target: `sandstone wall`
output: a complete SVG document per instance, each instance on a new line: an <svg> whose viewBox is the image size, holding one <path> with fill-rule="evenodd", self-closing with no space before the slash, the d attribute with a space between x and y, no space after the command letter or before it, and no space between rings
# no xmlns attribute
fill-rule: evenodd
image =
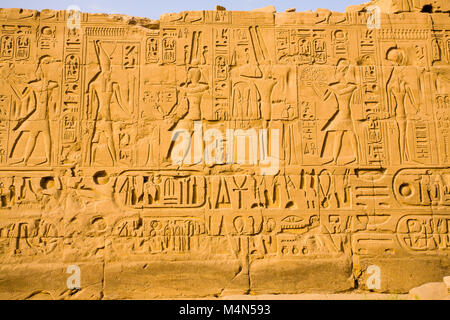
<svg viewBox="0 0 450 320"><path fill-rule="evenodd" d="M124 298L205 297L224 294L263 293L341 292L356 289L368 290L369 265L379 267L381 282L378 291L400 293L450 274L450 31L448 1L379 1L351 7L344 13L326 11L275 13L270 8L252 12L211 11L185 12L163 15L159 21L118 15L103 15L61 11L0 9L0 298ZM67 268L73 264L81 269L81 291L67 288Z"/></svg>

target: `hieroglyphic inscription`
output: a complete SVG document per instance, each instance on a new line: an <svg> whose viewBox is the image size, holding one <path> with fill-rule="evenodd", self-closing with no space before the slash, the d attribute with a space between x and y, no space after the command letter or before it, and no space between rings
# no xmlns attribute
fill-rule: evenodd
<svg viewBox="0 0 450 320"><path fill-rule="evenodd" d="M378 28L369 25L367 5L351 7L344 14L321 9L314 12L272 12L270 8L252 12L228 11L219 6L213 11L189 11L163 15L159 21L115 15L111 17L78 13L76 26L70 23L75 13L49 10L41 13L17 9L0 9L0 264L41 259L103 259L107 261L181 261L226 260L237 264L233 280L248 277L253 263L286 263L327 259L352 259L356 276L357 258L419 255L449 258L450 165L450 25L443 1L435 1L430 13L421 12L422 1L393 1L388 11L381 14Z"/></svg>

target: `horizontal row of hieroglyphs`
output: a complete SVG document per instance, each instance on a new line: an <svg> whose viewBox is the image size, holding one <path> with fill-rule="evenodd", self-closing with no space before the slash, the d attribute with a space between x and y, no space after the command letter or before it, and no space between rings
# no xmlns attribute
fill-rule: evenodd
<svg viewBox="0 0 450 320"><path fill-rule="evenodd" d="M6 210L15 209L51 212L78 212L93 207L97 203L109 204L114 212L121 210L182 209L193 209L200 212L204 209L217 210L256 210L287 209L299 212L325 211L339 209L346 210L350 209L365 212L383 209L415 208L426 211L450 207L450 168L427 168L401 169L393 175L387 174L385 169L329 169L323 168L303 169L296 174L281 174L274 176L263 176L252 174L207 175L197 172L126 171L120 174L108 174L105 170L98 171L90 176L83 174L83 169L62 171L56 174L51 171L45 172L10 172L6 175L0 175L0 208Z"/></svg>
<svg viewBox="0 0 450 320"><path fill-rule="evenodd" d="M253 14L205 11L167 15L155 28L136 26L123 21L83 15L79 28L69 28L66 23L67 15L63 12L44 12L39 19L29 11L10 13L0 17L0 166L17 167L47 167L68 164L91 166L166 167L172 165L171 151L178 142L172 140L175 131L185 129L195 141L194 122L200 122L203 132L220 132L225 138L227 130L268 130L269 140L260 142L260 148L269 150L270 133L277 131L278 156L284 166L328 164L359 166L446 165L450 160L450 34L447 20L440 14L432 14L436 22L433 26L425 16L412 21L393 17L390 26L382 25L380 30L364 27L366 15L337 14L304 16L289 12L282 16L288 22L274 25L265 13ZM203 134L200 138L201 149L208 142ZM218 148L226 148L214 140Z"/></svg>
<svg viewBox="0 0 450 320"><path fill-rule="evenodd" d="M64 228L52 218L25 218L15 221L3 221L0 226L0 261L17 258L38 255L57 254L63 246L68 254L74 254L78 250L85 251L84 256L95 256L94 252L108 243L112 245L113 251L120 255L204 253L222 254L231 252L240 257L240 255L294 257L311 257L336 255L354 253L360 255L380 255L385 256L396 255L404 251L411 253L425 253L450 254L450 218L445 215L407 215L394 219L389 215L361 215L327 214L293 215L236 214L230 215L212 214L207 219L178 217L137 217L120 218L110 225L101 215L95 215L83 225L73 225L69 222ZM394 220L392 231L384 227Z"/></svg>

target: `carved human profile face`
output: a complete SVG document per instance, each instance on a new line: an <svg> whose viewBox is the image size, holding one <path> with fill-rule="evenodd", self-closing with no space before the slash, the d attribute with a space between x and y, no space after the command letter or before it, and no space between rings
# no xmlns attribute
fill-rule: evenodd
<svg viewBox="0 0 450 320"><path fill-rule="evenodd" d="M349 69L349 65L348 61L343 59L339 61L336 67L336 79L339 81L343 80L346 76L347 73Z"/></svg>
<svg viewBox="0 0 450 320"><path fill-rule="evenodd" d="M49 74L50 70L50 67L51 59L49 56L46 56L42 58L41 59L38 70L39 78L43 78L41 77L47 78Z"/></svg>

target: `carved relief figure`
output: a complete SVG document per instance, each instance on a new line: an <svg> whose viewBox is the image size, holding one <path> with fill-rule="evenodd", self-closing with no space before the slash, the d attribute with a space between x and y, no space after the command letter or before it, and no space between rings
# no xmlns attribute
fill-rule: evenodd
<svg viewBox="0 0 450 320"><path fill-rule="evenodd" d="M165 119L168 131L172 131L176 128L188 130L192 137L193 131L194 121L198 121L202 120L201 109L201 105L202 97L209 88L209 85L201 82L202 73L198 65L198 61L194 59L191 67L188 69L185 82L181 83L178 89L181 95L180 102ZM163 153L165 160L169 158L172 146L173 146L172 135L163 133L163 145L165 149Z"/></svg>
<svg viewBox="0 0 450 320"><path fill-rule="evenodd" d="M412 161L411 155L413 154L411 150L412 144L408 137L408 132L410 132L411 120L411 116L408 112L407 105L408 100L418 114L420 108L416 108L416 101L410 85L408 82L405 72L406 60L406 55L404 51L400 49L393 48L388 51L386 56L387 60L391 61L394 65L391 75L387 83L387 89L389 108L391 114L395 119L399 132L399 146L401 163L402 162Z"/></svg>
<svg viewBox="0 0 450 320"><path fill-rule="evenodd" d="M198 67L198 62L194 59L192 67L188 69L187 78L185 82L181 84L179 89L181 93L181 95L187 98L189 107L188 112L184 118L186 120L194 121L202 119L201 112L201 103L202 97L206 90L210 89L209 88L208 84L200 82L202 76L202 72Z"/></svg>
<svg viewBox="0 0 450 320"><path fill-rule="evenodd" d="M274 87L277 83L272 74L272 70L265 68L262 79L254 79L259 94L260 100L260 108L259 112L261 116L264 121L263 124L264 128L266 128L272 117L272 102L271 97Z"/></svg>
<svg viewBox="0 0 450 320"><path fill-rule="evenodd" d="M44 140L45 159L37 164L47 163L51 163L51 153L52 143L50 135L49 114L51 105L53 108L52 112L56 112L56 103L52 103L52 90L58 87L57 83L49 79L50 63L54 62L50 56L44 55L39 59L36 71L36 79L29 82L22 95L22 98L20 111L21 115L13 129L15 138L10 153L10 158L12 158L15 149L20 138L25 132L29 133L28 138L23 156L19 159L12 159L12 163L22 163L26 166L35 148L39 134L42 133Z"/></svg>
<svg viewBox="0 0 450 320"><path fill-rule="evenodd" d="M330 84L329 85L323 96L323 100L326 101L332 96L334 96L337 102L337 111L328 121L322 129L322 131L327 131L325 133L334 132L335 134L332 159L327 160L323 163L330 163L337 164L338 158L341 150L344 133L348 133L351 143L354 158L351 162L355 161L359 164L359 146L358 139L354 125L351 112L351 106L354 94L357 89L357 85L355 83L348 80L350 68L349 61L342 59L337 63L335 76L337 81ZM324 146L326 141L327 135L325 135Z"/></svg>
<svg viewBox="0 0 450 320"><path fill-rule="evenodd" d="M99 40L94 42L95 50L100 70L91 80L88 85L88 120L92 121L90 124L89 137L84 155L86 164L91 164L93 160L93 155L92 144L99 141L103 134L107 141L107 148L114 166L117 161L117 151L113 135L111 112L111 103L114 98L120 107L125 113L129 114L128 109L123 105L121 95L120 87L118 83L112 80L111 76L112 74L111 57L106 53Z"/></svg>
<svg viewBox="0 0 450 320"><path fill-rule="evenodd" d="M248 47L238 47L234 53L234 57L233 58L235 67L232 68L231 73L232 83L231 110L232 118L235 122L237 127L245 127L249 120L255 120L260 118L261 116L258 104L259 94L256 85L252 80L262 78L263 75L259 66L251 63L249 49ZM270 112L266 112L268 117Z"/></svg>

